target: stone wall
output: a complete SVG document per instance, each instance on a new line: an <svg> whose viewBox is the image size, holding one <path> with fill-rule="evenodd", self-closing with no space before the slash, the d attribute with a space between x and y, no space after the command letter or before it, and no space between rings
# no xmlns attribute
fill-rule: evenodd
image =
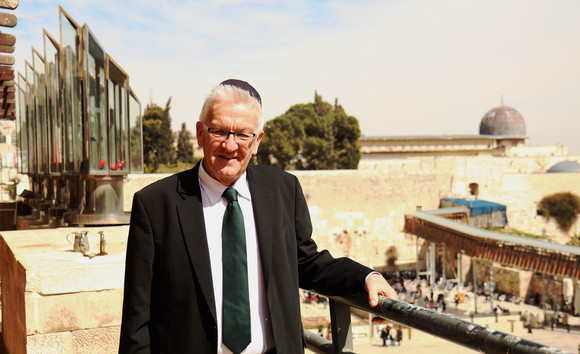
<svg viewBox="0 0 580 354"><path fill-rule="evenodd" d="M292 171L300 181L310 208L314 230L314 236L321 247L327 248L335 255L348 255L375 266L384 265L386 249L396 246L400 261L415 261L415 238L403 232L404 214L415 211L419 205L424 210L438 209L440 198L447 197L474 198L469 193L469 183L479 184L479 198L507 205L508 224L512 228L531 233L549 235L552 241L563 243L568 241L571 235L580 233L580 222L575 223L568 234L562 233L553 222L536 215L537 204L544 196L558 192L572 192L580 195L580 174L569 173L545 174L546 170L554 164L565 159L579 159L580 157L508 157L478 156L466 157L433 156L378 160L362 160L358 170L308 171ZM125 187L124 209L130 211L133 193L148 184L167 175L129 175Z"/></svg>
<svg viewBox="0 0 580 354"><path fill-rule="evenodd" d="M131 211L133 195L138 191L150 184L165 177L169 176L169 174L132 174L125 177L125 182L123 188L123 203L124 211L128 212Z"/></svg>
<svg viewBox="0 0 580 354"><path fill-rule="evenodd" d="M523 299L525 298L530 285L530 280L534 272L529 271L517 270L513 268L504 267L494 263L493 268L493 279L496 284L496 291L503 293L507 293L512 295L521 297ZM479 261L478 260L476 268L476 277L478 283L483 283L491 280L490 274L491 262ZM470 271L473 271L473 267Z"/></svg>
<svg viewBox="0 0 580 354"><path fill-rule="evenodd" d="M1 293L2 313L2 333L4 342L6 346L11 352L18 353L26 352L26 330L24 321L22 319L25 307L25 297L24 292L26 280L26 272L24 267L17 260L9 245L4 239L0 237L0 260L1 262L0 275L2 289Z"/></svg>
<svg viewBox="0 0 580 354"><path fill-rule="evenodd" d="M449 174L433 174L417 171L410 173L384 173L373 171L305 171L295 173L299 179L311 210L315 237L320 246L328 249L334 254L343 255L342 250L334 248L336 235L345 231L365 236L352 244L351 256L374 266L384 264L384 256L387 249L392 246L396 247L401 261L415 259L415 236L410 237L403 232L404 222L404 214L415 210L419 205L425 210L438 208L440 197L449 193L449 186L446 182L451 178Z"/></svg>
<svg viewBox="0 0 580 354"><path fill-rule="evenodd" d="M532 274L530 281L530 285L526 294L526 299L529 299L533 301L533 299L539 296L541 298L542 294L544 294L546 303L549 299L555 301L556 305L561 305L563 290L563 283L561 277L545 276L547 275L542 276L538 274Z"/></svg>
<svg viewBox="0 0 580 354"><path fill-rule="evenodd" d="M308 197L309 204L314 210L313 217L322 227L317 230L321 234L332 235L331 228L343 229L362 228L382 241L400 243L401 249L406 246L400 233L403 226L404 214L414 211L419 204L425 210L437 208L441 197L456 197L469 198L469 183L479 183L479 198L505 204L507 208L509 227L539 235L548 234L554 242L566 243L572 234L578 234L578 223L572 227L569 234L562 233L553 221L549 222L536 214L537 203L545 196L557 192L572 192L580 195L580 174L545 174L544 171L563 158L511 158L482 156L469 158L459 157L428 157L391 160L375 165L374 170L315 172L296 172ZM348 214L348 218L336 210L345 205L343 212L363 211L362 224L354 220L359 214ZM338 186L350 192L347 197L337 191L333 186ZM407 252L402 251L402 258L406 259Z"/></svg>
<svg viewBox="0 0 580 354"><path fill-rule="evenodd" d="M545 301L553 300L557 305L561 305L563 290L563 284L562 277L558 277L546 275L542 276L538 273L501 266L499 263L493 263L493 279L496 284L496 291L500 293L507 293L519 297L528 303L534 303L544 297ZM476 268L476 280L480 284L491 280L490 274L491 262L482 261L478 261ZM473 282L473 267L471 266L464 279L467 285Z"/></svg>
<svg viewBox="0 0 580 354"><path fill-rule="evenodd" d="M523 146L511 147L506 150L506 155L512 157L521 157L554 156L559 156L566 157L568 154L568 147L565 145L551 145L549 146Z"/></svg>
<svg viewBox="0 0 580 354"><path fill-rule="evenodd" d="M108 255L94 255L99 249L99 232L103 228L86 228L94 257L86 257L78 252L73 252L72 246L67 240L67 235L76 229L56 229L5 231L0 235L0 274L1 282L3 335L5 345L9 353L109 353L118 351L122 306L125 256L128 226L115 226L105 228Z"/></svg>

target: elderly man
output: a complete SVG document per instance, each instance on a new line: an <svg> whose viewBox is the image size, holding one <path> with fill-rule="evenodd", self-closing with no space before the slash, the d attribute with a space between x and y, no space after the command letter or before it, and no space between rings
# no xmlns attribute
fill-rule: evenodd
<svg viewBox="0 0 580 354"><path fill-rule="evenodd" d="M260 95L250 84L239 80L227 80L215 87L206 100L196 126L197 139L204 152L204 158L193 169L179 173L154 183L134 195L128 242L120 352L193 353L296 353L304 351L300 311L299 287L330 295L341 295L365 289L368 293L370 306L377 306L379 294L396 299L396 294L380 274L347 258L334 258L326 251L319 251L311 237L312 227L305 198L296 177L274 167L249 165L264 135Z"/></svg>

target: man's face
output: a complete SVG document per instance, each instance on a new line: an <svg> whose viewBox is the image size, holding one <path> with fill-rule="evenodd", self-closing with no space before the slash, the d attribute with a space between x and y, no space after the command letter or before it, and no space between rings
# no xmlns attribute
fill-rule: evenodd
<svg viewBox="0 0 580 354"><path fill-rule="evenodd" d="M233 134L229 134L225 140L213 138L204 127L202 123L198 121L196 127L198 143L204 152L203 166L210 176L226 186L232 186L245 171L250 161L251 157L257 153L258 147L263 136L263 131L258 131L258 112L247 104L237 104L227 101L218 101L212 108L208 120L204 122L207 127L232 132L249 132L257 134L255 138L247 142L237 141Z"/></svg>

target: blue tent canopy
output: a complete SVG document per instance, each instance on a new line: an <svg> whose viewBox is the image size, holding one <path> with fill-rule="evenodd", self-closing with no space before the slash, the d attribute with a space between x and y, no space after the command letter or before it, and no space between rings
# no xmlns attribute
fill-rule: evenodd
<svg viewBox="0 0 580 354"><path fill-rule="evenodd" d="M507 210L506 206L498 203L488 201L480 200L469 200L458 198L443 198L443 200L450 201L456 204L464 205L470 208L470 216L475 216L485 214L490 214L497 211L503 211L507 223Z"/></svg>

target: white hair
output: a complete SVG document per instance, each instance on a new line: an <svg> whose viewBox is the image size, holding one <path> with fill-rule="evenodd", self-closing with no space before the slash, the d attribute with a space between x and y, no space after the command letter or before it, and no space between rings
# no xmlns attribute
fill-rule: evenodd
<svg viewBox="0 0 580 354"><path fill-rule="evenodd" d="M200 113L199 120L200 122L205 123L211 118L212 108L217 102L231 102L234 104L246 104L252 109L256 111L258 123L258 128L260 131L263 129L264 123L261 106L257 99L251 96L249 92L238 87L229 85L220 85L216 86L207 97Z"/></svg>

